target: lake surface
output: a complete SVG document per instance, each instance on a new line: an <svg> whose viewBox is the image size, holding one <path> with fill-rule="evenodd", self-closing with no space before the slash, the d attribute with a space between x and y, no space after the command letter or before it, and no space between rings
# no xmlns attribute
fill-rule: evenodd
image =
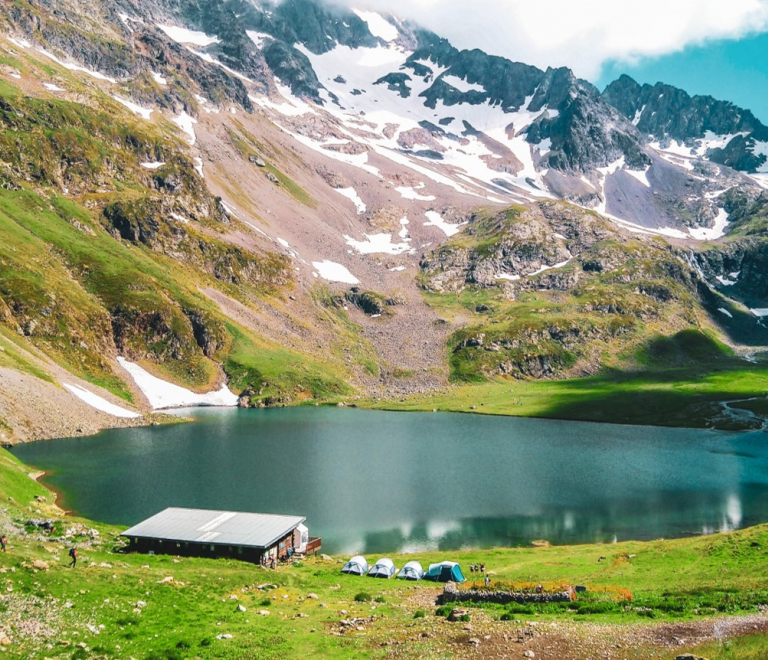
<svg viewBox="0 0 768 660"><path fill-rule="evenodd" d="M329 408L302 408L266 410L194 409L197 423L108 431L94 437L55 440L15 447L12 452L26 463L51 472L46 481L64 492L64 505L96 520L131 525L171 505L305 515L312 535L321 535L325 552L350 554L519 545L538 539L566 543L673 537L732 529L768 521L768 436L762 432L728 433L701 430L636 427L442 413L401 413Z"/></svg>

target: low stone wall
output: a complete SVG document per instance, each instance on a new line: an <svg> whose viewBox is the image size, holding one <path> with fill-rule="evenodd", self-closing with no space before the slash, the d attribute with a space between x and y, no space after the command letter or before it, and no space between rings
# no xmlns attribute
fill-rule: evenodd
<svg viewBox="0 0 768 660"><path fill-rule="evenodd" d="M576 599L573 589L561 592L549 593L528 593L486 589L476 589L460 590L454 583L448 583L445 587L441 599L441 603L462 602L487 603L505 604L514 602L519 604L532 603L567 602Z"/></svg>

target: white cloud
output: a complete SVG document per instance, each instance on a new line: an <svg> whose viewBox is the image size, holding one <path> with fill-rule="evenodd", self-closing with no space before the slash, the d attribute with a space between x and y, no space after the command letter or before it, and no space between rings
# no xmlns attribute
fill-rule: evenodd
<svg viewBox="0 0 768 660"><path fill-rule="evenodd" d="M335 4L375 10L412 20L448 39L458 48L481 48L487 52L538 66L570 66L580 77L596 79L604 62L612 60L632 62L644 57L662 55L680 50L689 45L715 39L730 39L768 30L768 0L550 0L543 2L531 0L410 0L406 3L395 0L335 0Z"/></svg>

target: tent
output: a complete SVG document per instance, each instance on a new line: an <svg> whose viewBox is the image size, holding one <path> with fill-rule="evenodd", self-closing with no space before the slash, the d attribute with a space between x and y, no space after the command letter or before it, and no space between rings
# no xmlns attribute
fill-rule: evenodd
<svg viewBox="0 0 768 660"><path fill-rule="evenodd" d="M369 571L369 565L366 559L362 556L354 556L346 563L342 569L343 574L344 573L363 576Z"/></svg>
<svg viewBox="0 0 768 660"><path fill-rule="evenodd" d="M387 558L382 558L372 567L368 573L368 577L387 578L391 578L396 574L397 570L391 559Z"/></svg>
<svg viewBox="0 0 768 660"><path fill-rule="evenodd" d="M458 563L447 561L430 565L428 570L424 576L425 580L444 582L463 582L465 579Z"/></svg>
<svg viewBox="0 0 768 660"><path fill-rule="evenodd" d="M418 561L410 561L401 569L397 576L399 578L414 581L420 580L424 577L425 573L421 565Z"/></svg>

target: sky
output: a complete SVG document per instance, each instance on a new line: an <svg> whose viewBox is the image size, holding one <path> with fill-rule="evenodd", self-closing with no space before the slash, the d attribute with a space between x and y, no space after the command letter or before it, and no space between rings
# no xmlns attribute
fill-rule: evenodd
<svg viewBox="0 0 768 660"><path fill-rule="evenodd" d="M708 94L730 100L751 110L768 124L768 0L390 0L330 0L350 7L375 10L412 20L446 38L459 48L481 48L487 52L544 68L548 66L569 66L577 75L602 87L623 72L641 82L666 82L683 88L692 93Z"/></svg>

